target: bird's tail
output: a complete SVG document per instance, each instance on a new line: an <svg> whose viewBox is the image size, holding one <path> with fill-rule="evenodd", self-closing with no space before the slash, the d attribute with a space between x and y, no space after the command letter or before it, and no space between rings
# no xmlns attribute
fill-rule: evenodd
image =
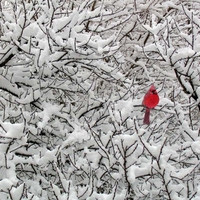
<svg viewBox="0 0 200 200"><path fill-rule="evenodd" d="M145 114L144 117L143 123L149 125L150 123L150 108L146 108Z"/></svg>

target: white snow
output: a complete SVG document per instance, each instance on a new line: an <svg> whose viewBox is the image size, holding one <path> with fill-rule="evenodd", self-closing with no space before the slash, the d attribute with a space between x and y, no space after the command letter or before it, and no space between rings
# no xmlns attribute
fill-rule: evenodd
<svg viewBox="0 0 200 200"><path fill-rule="evenodd" d="M84 141L89 139L90 137L86 131L77 126L75 126L75 128L73 132L68 134L68 138L63 142L61 149L78 142L79 143L80 141L80 143Z"/></svg>
<svg viewBox="0 0 200 200"><path fill-rule="evenodd" d="M99 1L73 1L41 0L20 2L12 0L7 6L11 6L10 13L2 10L1 16L0 57L0 160L0 193L1 199L26 200L44 200L48 199L67 200L97 200L152 199L167 198L176 200L185 199L198 200L200 195L199 180L199 165L200 143L199 131L200 73L199 67L200 45L199 27L200 23L198 9L195 5L200 5L197 1L186 4L179 4L173 1L143 1L134 4L132 0L120 1L111 0ZM147 86L153 83L157 86L160 99L159 104L151 113L151 122L149 126L143 125L144 109L142 102ZM4 65L8 58L11 59Z"/></svg>
<svg viewBox="0 0 200 200"><path fill-rule="evenodd" d="M53 115L57 113L62 109L63 105L53 105L49 103L44 103L43 108L45 109L42 112L38 113L38 117L42 118L40 119L42 120L38 122L38 127L41 129L47 125L49 120L51 117Z"/></svg>
<svg viewBox="0 0 200 200"><path fill-rule="evenodd" d="M0 122L1 130L0 129L0 134L2 137L15 138L17 139L22 137L24 134L24 123L18 123L12 124L8 122Z"/></svg>

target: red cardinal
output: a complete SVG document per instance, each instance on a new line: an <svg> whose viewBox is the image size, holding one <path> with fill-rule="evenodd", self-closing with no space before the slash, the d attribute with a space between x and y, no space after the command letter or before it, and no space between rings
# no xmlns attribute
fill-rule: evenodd
<svg viewBox="0 0 200 200"><path fill-rule="evenodd" d="M146 110L143 122L144 124L148 124L149 126L150 122L150 109L151 109L157 106L157 105L159 101L159 97L155 87L154 88L154 84L152 84L152 85L148 91L145 95L143 100L143 104L146 108Z"/></svg>

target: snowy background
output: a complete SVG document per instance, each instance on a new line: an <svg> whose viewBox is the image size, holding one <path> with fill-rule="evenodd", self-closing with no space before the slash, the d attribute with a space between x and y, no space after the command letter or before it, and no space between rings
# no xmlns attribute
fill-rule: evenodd
<svg viewBox="0 0 200 200"><path fill-rule="evenodd" d="M200 1L174 0L169 1L157 0L126 0L122 1L108 0L78 0L74 1L52 0L10 0L1 2L0 11L0 165L0 199L23 200L164 200L200 200L200 125L199 121L200 101ZM160 101L157 107L151 111L151 125L144 125L143 120L145 109L142 105L143 97L153 82L160 96Z"/></svg>

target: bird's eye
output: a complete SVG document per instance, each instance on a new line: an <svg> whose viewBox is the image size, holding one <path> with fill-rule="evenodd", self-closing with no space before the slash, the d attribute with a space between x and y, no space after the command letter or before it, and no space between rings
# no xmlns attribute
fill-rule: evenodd
<svg viewBox="0 0 200 200"><path fill-rule="evenodd" d="M157 94L157 91L156 90L152 90L153 95L154 94Z"/></svg>

